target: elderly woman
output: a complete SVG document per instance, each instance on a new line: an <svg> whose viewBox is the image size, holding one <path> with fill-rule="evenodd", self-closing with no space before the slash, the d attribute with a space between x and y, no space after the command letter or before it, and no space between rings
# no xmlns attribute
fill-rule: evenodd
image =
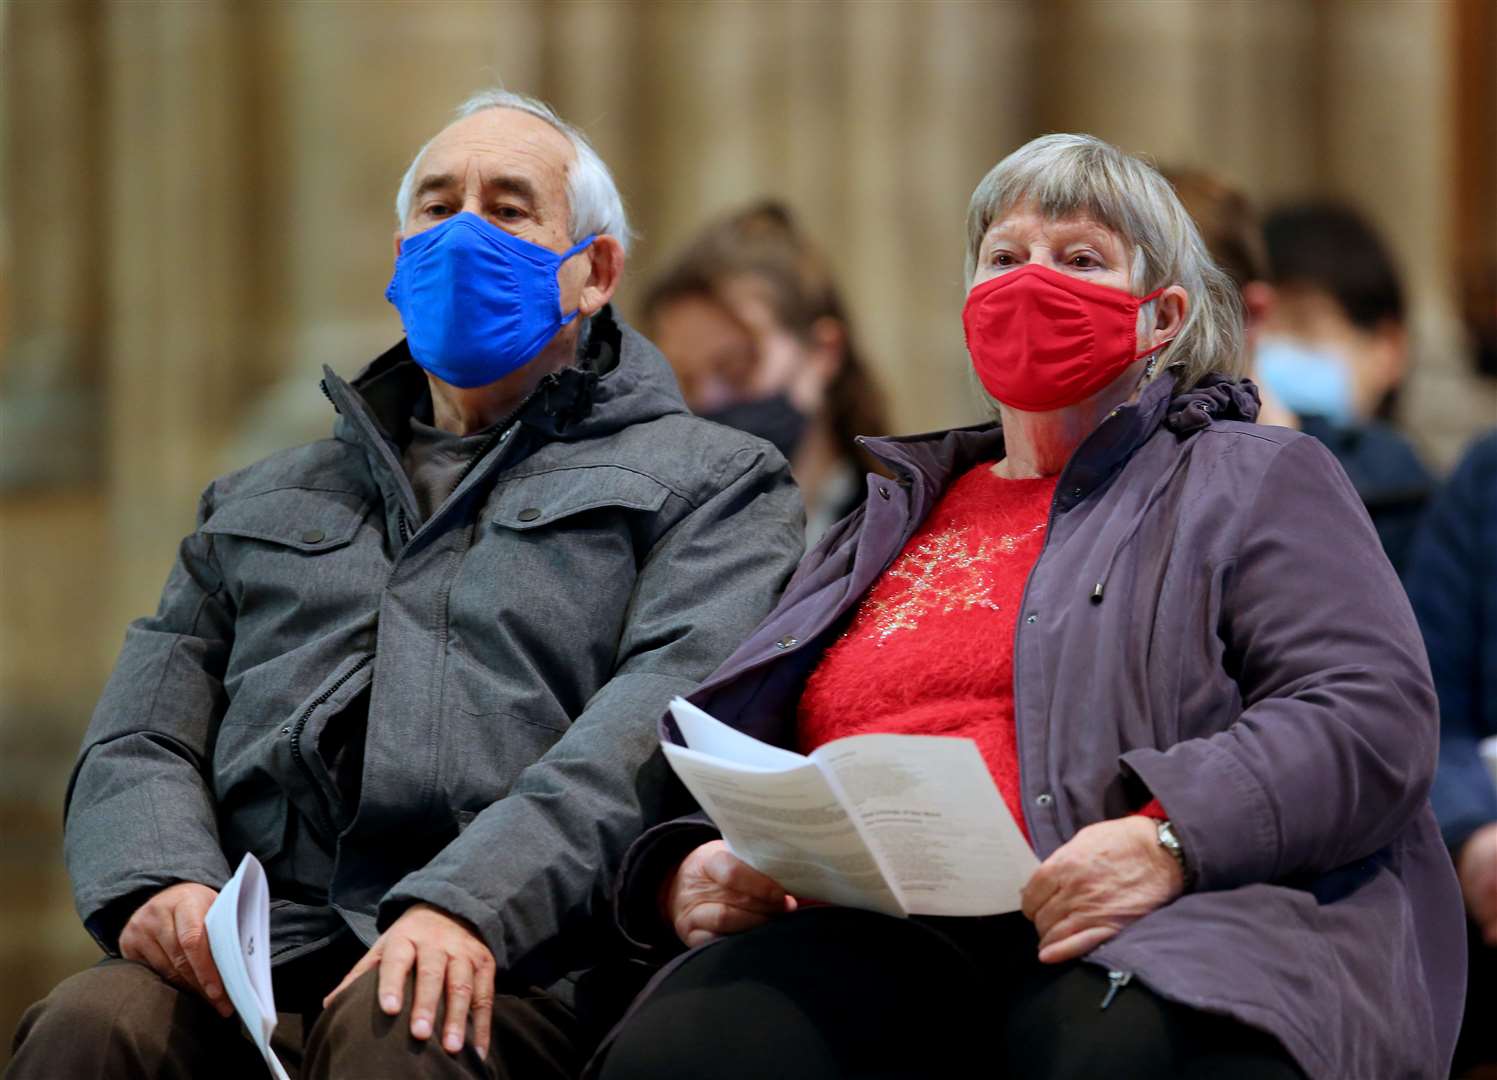
<svg viewBox="0 0 1497 1080"><path fill-rule="evenodd" d="M973 369L1000 411L1000 425L866 443L898 480L870 479L869 499L809 553L773 614L691 700L759 739L804 750L857 731L970 737L1042 862L1023 891L1022 912L979 919L907 919L805 903L735 858L700 817L663 823L637 842L620 885L620 921L636 943L672 960L618 1031L601 1067L603 1077L1298 1077L1440 1077L1449 1065L1464 972L1460 895L1426 799L1435 760L1437 717L1423 650L1408 606L1352 486L1318 441L1284 429L1255 426L1256 392L1234 376L1241 363L1238 301L1169 187L1151 167L1093 138L1061 134L1035 140L996 165L970 202L964 327Z"/></svg>

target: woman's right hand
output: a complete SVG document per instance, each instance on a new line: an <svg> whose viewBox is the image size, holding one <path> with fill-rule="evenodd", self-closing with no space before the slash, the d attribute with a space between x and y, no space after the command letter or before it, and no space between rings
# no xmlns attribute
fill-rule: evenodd
<svg viewBox="0 0 1497 1080"><path fill-rule="evenodd" d="M664 915L682 942L690 947L703 944L723 935L742 932L766 923L771 918L795 910L797 903L774 880L752 868L729 851L724 841L716 840L699 846L689 853L662 889L661 904Z"/></svg>

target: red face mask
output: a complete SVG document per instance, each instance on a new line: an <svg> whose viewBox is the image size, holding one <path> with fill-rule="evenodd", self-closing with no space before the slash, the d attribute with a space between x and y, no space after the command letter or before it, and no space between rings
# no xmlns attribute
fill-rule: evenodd
<svg viewBox="0 0 1497 1080"><path fill-rule="evenodd" d="M1048 411L1076 404L1107 386L1137 359L1163 348L1167 341L1142 354L1137 352L1137 319L1140 306L1162 294L1163 287L1144 297L1134 297L1123 291L1091 283L1034 263L1002 274L972 289L964 306L963 321L967 347L977 375L990 395L1001 403L1023 411Z"/></svg>

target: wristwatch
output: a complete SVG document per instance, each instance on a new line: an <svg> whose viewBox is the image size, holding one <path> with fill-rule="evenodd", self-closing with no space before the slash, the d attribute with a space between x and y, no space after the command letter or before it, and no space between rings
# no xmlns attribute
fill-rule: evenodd
<svg viewBox="0 0 1497 1080"><path fill-rule="evenodd" d="M1159 845L1167 851L1179 864L1187 889L1191 883L1191 870L1185 859L1183 848L1168 819L1164 819L1157 822L1157 838Z"/></svg>

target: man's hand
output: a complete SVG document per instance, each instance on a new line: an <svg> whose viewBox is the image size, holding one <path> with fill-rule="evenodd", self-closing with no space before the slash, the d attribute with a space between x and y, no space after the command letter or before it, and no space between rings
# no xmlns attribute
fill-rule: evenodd
<svg viewBox="0 0 1497 1080"><path fill-rule="evenodd" d="M1125 926L1175 899L1184 889L1184 873L1175 858L1158 843L1156 821L1150 818L1135 816L1088 825L1046 859L1024 887L1021 896L1023 913L1034 923L1040 935L1039 959L1046 963L1058 963L1081 957L1117 934Z"/></svg>
<svg viewBox="0 0 1497 1080"><path fill-rule="evenodd" d="M184 882L170 886L156 894L133 913L120 935L119 948L124 958L145 964L170 983L200 994L224 1017L232 1016L233 1008L226 996L212 956L204 921L206 913L218 895L214 889L201 884Z"/></svg>
<svg viewBox="0 0 1497 1080"><path fill-rule="evenodd" d="M1497 822L1483 826L1474 832L1460 849L1456 864L1463 896L1468 914L1481 930L1484 942L1489 946L1497 945Z"/></svg>
<svg viewBox="0 0 1497 1080"><path fill-rule="evenodd" d="M496 960L471 925L429 904L419 903L409 908L393 923L323 1002L325 1008L335 996L365 973L378 965L378 997L381 1009L390 1016L401 1012L406 979L414 966L416 972L410 1030L412 1037L423 1041L432 1035L436 1009L446 989L445 1031L441 1045L454 1055L465 1045L465 1023L471 1016L474 1032L474 1048L480 1058L487 1058L495 993Z"/></svg>
<svg viewBox="0 0 1497 1080"><path fill-rule="evenodd" d="M662 910L682 942L690 947L706 943L722 935L741 932L764 924L772 917L795 910L797 902L774 881L731 854L723 840L716 840L699 846L687 855L662 892Z"/></svg>

